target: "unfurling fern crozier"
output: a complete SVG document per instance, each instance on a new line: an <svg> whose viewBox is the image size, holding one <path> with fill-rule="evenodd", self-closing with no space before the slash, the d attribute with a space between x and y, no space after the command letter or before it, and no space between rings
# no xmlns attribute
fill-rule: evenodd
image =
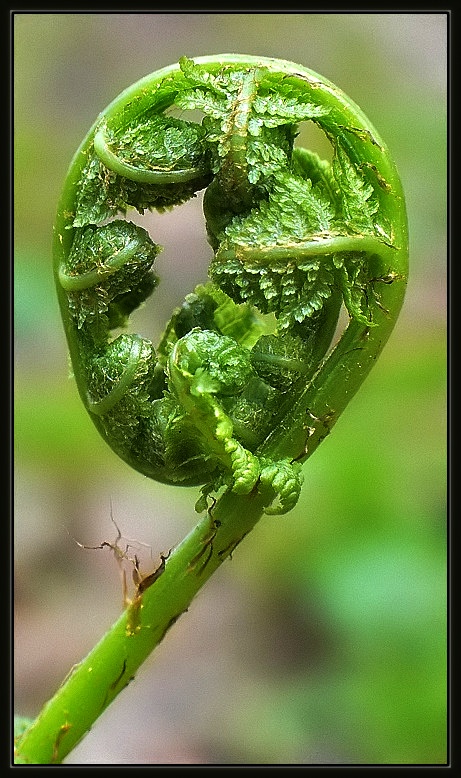
<svg viewBox="0 0 461 778"><path fill-rule="evenodd" d="M266 493L266 512L286 512L295 505L302 485L302 465L329 431L370 370L395 325L404 296L407 275L408 245L405 205L399 177L385 145L360 109L329 81L297 64L269 58L227 54L181 61L147 76L123 92L100 114L71 163L57 215L54 242L56 284L76 382L85 407L102 436L122 459L146 476L168 484L203 487L199 508L206 506L206 496L223 489L239 494ZM202 191L205 226L211 257L208 281L195 288L172 314L159 345L128 331L129 315L158 288L154 262L160 250L146 230L130 221L130 212L163 211L180 205ZM303 122L312 122L324 132L332 147L331 162L295 144ZM342 306L349 320L336 345L333 341Z"/></svg>

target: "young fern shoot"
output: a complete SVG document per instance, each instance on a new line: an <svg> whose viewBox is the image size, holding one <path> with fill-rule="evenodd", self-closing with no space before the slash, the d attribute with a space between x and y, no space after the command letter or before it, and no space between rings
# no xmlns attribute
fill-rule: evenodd
<svg viewBox="0 0 461 778"><path fill-rule="evenodd" d="M100 434L118 456L142 474L165 484L202 487L196 510L208 512L188 539L163 562L162 573L142 595L160 598L167 600L163 626L145 648L144 659L207 578L264 513L286 513L296 505L301 489L303 464L326 436L371 369L394 327L404 298L408 266L407 219L401 183L387 147L361 110L331 82L302 66L282 60L238 54L223 54L179 61L142 79L119 95L98 117L72 160L55 220L54 263L56 286L76 383L83 403ZM165 210L179 206L202 190L206 232L212 256L208 281L196 287L173 313L158 344L126 331L131 313L156 290L155 260L160 250L146 230L130 221L130 211ZM332 145L332 162L294 144L303 122L314 122ZM87 722L72 734L49 740L48 753L58 762L66 751L62 744L83 735ZM132 642L124 655L124 673L133 672L140 662L133 660ZM342 305L349 321L337 343L333 342ZM180 569L195 579L186 593L182 589ZM26 732L20 741L23 758L30 759ZM116 695L104 696L104 706Z"/></svg>
<svg viewBox="0 0 461 778"><path fill-rule="evenodd" d="M399 182L382 140L357 109L334 87L299 66L269 59L228 55L191 61L183 57L179 64L148 77L121 95L100 116L74 158L57 217L55 263L58 293L77 384L83 401L97 428L117 454L143 474L168 484L203 485L207 493L223 486L243 495L263 483L272 484L280 513L292 509L300 492L301 464L314 449L326 415L329 429L343 409L345 396L317 401L309 387L319 388L331 373L332 364L325 359L343 302L353 330L343 336L348 349L359 347L364 365L346 378L348 400L370 366L394 322L405 288L407 248L405 210ZM207 284L197 287L173 315L158 346L136 335L112 335L158 284L151 268L160 249L144 229L123 218L130 210L163 209L175 207L205 188L204 209L208 238L214 253ZM300 122L311 121L323 130L333 146L332 164L294 145ZM172 109L201 111L202 123L172 117ZM342 343L333 360L348 361Z"/></svg>

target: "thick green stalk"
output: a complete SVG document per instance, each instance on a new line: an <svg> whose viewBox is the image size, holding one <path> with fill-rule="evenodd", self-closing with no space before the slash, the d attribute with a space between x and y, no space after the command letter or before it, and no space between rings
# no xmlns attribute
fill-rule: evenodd
<svg viewBox="0 0 461 778"><path fill-rule="evenodd" d="M133 680L140 666L162 640L168 630L188 608L198 591L258 521L271 497L269 493L240 496L228 493L220 498L213 510L206 514L180 544L162 562L157 572L145 578L138 588L138 593L117 621L92 650L72 671L29 728L16 743L15 758L17 763L38 764L59 764L89 730L97 719L118 694Z"/></svg>

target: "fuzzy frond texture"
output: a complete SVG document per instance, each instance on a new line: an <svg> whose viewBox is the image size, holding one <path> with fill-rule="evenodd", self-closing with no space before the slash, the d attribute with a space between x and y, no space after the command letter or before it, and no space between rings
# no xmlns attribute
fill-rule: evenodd
<svg viewBox="0 0 461 778"><path fill-rule="evenodd" d="M370 263L385 241L389 246L389 228L380 208L380 195L386 184L359 156L354 138L371 147L373 136L343 127L317 83L265 63L245 65L238 61L207 66L182 57L179 66L101 113L74 163L67 228L73 235L71 248L59 268L59 280L67 296L69 322L82 364L75 372L88 410L111 447L131 465L156 480L182 485L203 484L203 495L224 487L245 495L260 487L273 492L272 512L285 512L295 505L300 489L302 451L278 460L261 453L267 441L287 426L287 415L325 357L343 304L351 318L373 327L374 300ZM149 297L159 282L152 268L160 249L145 230L129 221L130 211L165 210L182 204L202 190L206 233L213 253L207 282L195 288L173 314L157 347L144 338L116 331L127 327L130 314ZM331 145L330 160L295 144L305 122L323 130Z"/></svg>

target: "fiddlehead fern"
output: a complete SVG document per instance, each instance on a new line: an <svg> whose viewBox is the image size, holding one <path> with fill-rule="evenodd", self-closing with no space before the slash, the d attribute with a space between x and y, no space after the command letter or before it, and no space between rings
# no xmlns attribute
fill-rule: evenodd
<svg viewBox="0 0 461 778"><path fill-rule="evenodd" d="M327 433L369 371L393 327L403 299L407 272L407 240L405 206L399 178L385 145L362 112L331 83L303 67L285 61L232 54L188 60L156 72L126 90L101 113L76 154L69 171L56 220L54 246L56 284L76 381L83 401L95 425L115 452L139 472L167 484L202 485L204 495L223 486L239 495L268 489L267 511L285 512L295 505L301 485L301 465ZM137 335L115 333L158 286L152 267L160 250L145 230L129 221L129 209L162 211L179 205L204 189L203 205L208 239L213 252L207 284L198 286L173 313L158 347ZM314 122L330 140L333 154L331 163L294 144L302 122ZM336 346L331 347L342 303L350 321ZM176 109L198 113L198 122L172 116Z"/></svg>

